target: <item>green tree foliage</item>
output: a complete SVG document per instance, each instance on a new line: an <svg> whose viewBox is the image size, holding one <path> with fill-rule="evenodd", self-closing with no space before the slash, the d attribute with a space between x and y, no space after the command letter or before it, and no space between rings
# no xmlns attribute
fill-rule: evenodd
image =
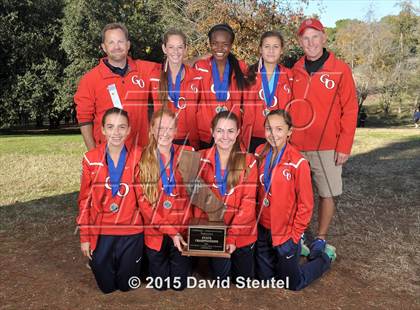
<svg viewBox="0 0 420 310"><path fill-rule="evenodd" d="M159 60L162 56L161 49L161 35L162 31L161 10L161 3L156 0L134 1L125 0L115 1L85 0L66 0L63 23L63 37L61 46L66 53L69 63L64 72L64 81L59 91L59 98L69 109L73 104L73 96L76 90L78 82L81 76L98 63L98 59L105 55L100 47L101 41L101 30L107 23L116 22L123 22L129 30L131 45L131 55L136 58Z"/></svg>
<svg viewBox="0 0 420 310"><path fill-rule="evenodd" d="M17 123L24 123L31 119L33 115L32 108L26 106L30 103L25 99L21 99L19 95L24 91L31 92L31 84L23 88L24 79L31 75L40 83L49 78L52 73L55 77L53 83L57 87L60 83L60 74L65 65L64 56L59 47L62 31L61 23L63 2L59 0L3 0L0 4L0 54L0 91L2 95L0 99L0 125L6 126ZM37 94L36 104L43 102L47 104L55 97L49 92ZM49 63L55 63L53 71ZM45 66L45 71L39 68ZM26 98L31 95L25 94Z"/></svg>
<svg viewBox="0 0 420 310"><path fill-rule="evenodd" d="M167 27L175 26L183 30L188 35L190 46L189 52L190 56L205 55L208 51L208 42L207 33L213 25L220 23L228 23L234 30L236 34L235 44L233 50L239 58L246 60L248 62L255 62L258 58L258 48L259 38L264 31L273 30L277 30L282 32L285 38L286 48L285 54L286 58L297 59L301 54L301 50L297 47L296 32L301 20L303 19L303 14L300 6L296 5L292 6L289 2L272 0L264 1L249 0L241 1L235 1L219 0L210 2L206 0L164 0L163 10L163 15ZM305 0L297 2L303 4L308 2Z"/></svg>

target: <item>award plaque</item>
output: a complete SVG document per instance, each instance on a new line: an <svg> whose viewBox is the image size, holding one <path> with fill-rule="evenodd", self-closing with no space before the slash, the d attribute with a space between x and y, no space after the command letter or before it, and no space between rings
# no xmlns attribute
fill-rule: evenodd
<svg viewBox="0 0 420 310"><path fill-rule="evenodd" d="M188 231L187 245L181 255L188 256L221 257L229 258L230 254L226 252L226 240L227 228L223 221L225 208L224 203L220 201L207 185L197 176L200 165L200 154L192 151L182 151L178 167L183 177L184 183L190 196L191 203L199 208L208 215L208 220L199 219L195 219L189 224Z"/></svg>

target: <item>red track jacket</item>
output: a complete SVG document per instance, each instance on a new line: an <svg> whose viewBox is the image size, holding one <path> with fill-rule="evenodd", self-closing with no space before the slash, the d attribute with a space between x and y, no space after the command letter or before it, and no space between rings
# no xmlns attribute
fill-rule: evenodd
<svg viewBox="0 0 420 310"><path fill-rule="evenodd" d="M200 169L200 175L204 182L210 186L212 190L220 200L224 202L227 207L224 216L224 223L228 226L226 244L235 244L237 248L243 247L251 244L255 242L257 237L255 205L257 181L257 168L256 161L253 155L249 154L246 155L246 165L247 169L242 172L239 183L233 188L228 190L227 194L223 198L216 186L215 165L215 153L216 147L211 148L201 151L202 155L202 165ZM208 217L200 210L196 213L198 217ZM245 178L245 172L247 175Z"/></svg>
<svg viewBox="0 0 420 310"><path fill-rule="evenodd" d="M166 195L163 189L161 179L158 180L159 196L157 206L153 207L146 198L143 191L143 185L139 183L136 187L136 191L141 213L144 219L145 241L146 246L157 251L161 249L164 234L171 236L181 233L186 241L186 235L188 224L192 216L192 211L187 193L184 185L182 177L179 171L175 168L175 174L176 186L171 196ZM175 150L174 161L175 166L179 159L181 150L194 150L191 147L174 145ZM171 208L164 208L164 201L171 201ZM169 167L166 172L169 173Z"/></svg>
<svg viewBox="0 0 420 310"><path fill-rule="evenodd" d="M294 125L294 129L291 139L291 143L301 151L334 150L341 153L350 154L356 127L358 108L355 86L350 68L343 62L336 58L331 51L329 57L320 71L316 72L311 76L307 73L304 67L304 56L294 65L293 70L294 79L293 86L293 93L294 99L289 107Z"/></svg>
<svg viewBox="0 0 420 310"><path fill-rule="evenodd" d="M288 144L284 152L282 159L272 172L271 189L267 196L264 187L264 174L265 158L266 154L260 154L264 149L265 145L261 145L257 148L256 153L260 163L258 168L259 174L258 199L258 222L267 229L270 229L272 234L273 246L281 245L291 237L296 244L311 221L313 206L313 196L309 164L294 147ZM263 205L264 198L268 198L270 202L268 207Z"/></svg>
<svg viewBox="0 0 420 310"><path fill-rule="evenodd" d="M230 82L228 100L224 102L218 102L216 99L214 88L211 65L211 57L206 59L197 61L194 66L200 73L203 79L202 82L202 92L199 105L198 104L197 127L200 140L210 144L212 138L210 129L211 127L211 122L216 113L216 109L218 106L225 107L236 114L240 121L242 123L241 103L241 97L243 96L243 92L238 89L234 73L232 73L232 78ZM241 61L239 63L241 68L245 75L247 68L246 64ZM245 105L245 98L242 99Z"/></svg>
<svg viewBox="0 0 420 310"><path fill-rule="evenodd" d="M120 188L118 194L112 198L112 192L110 188L108 168L106 160L106 144L102 144L96 148L85 153L82 163L82 171L80 191L78 200L79 214L77 218L77 223L80 227L80 242L90 242L92 251L96 248L98 235L131 235L143 232L143 223L138 206L134 188L134 172L140 157L140 149L136 147L128 151L126 158L125 167L121 179ZM118 210L112 211L112 204L118 205Z"/></svg>
<svg viewBox="0 0 420 310"><path fill-rule="evenodd" d="M131 133L127 141L128 145L133 144L143 146L147 144L148 134L148 128L147 107L149 91L149 80L151 71L160 64L140 60L134 61L129 56L128 61L129 69L126 75L123 77L113 73L103 62L104 58L100 60L99 64L83 76L80 81L74 100L76 105L77 117L79 124L93 122L93 135L97 146L106 141L101 131L101 127L102 117L107 109L117 106L118 97L123 109L127 111L130 119ZM114 84L117 91L113 97L112 97L108 88Z"/></svg>
<svg viewBox="0 0 420 310"><path fill-rule="evenodd" d="M257 74L256 80L254 84L250 86L249 90L246 93L246 101L244 105L244 113L242 129L243 141L246 147L249 147L251 137L265 138L265 132L264 125L265 117L263 113L266 108L266 104L264 98L264 94L262 85L261 74ZM285 109L287 104L289 103L292 98L292 84L293 78L291 70L280 65L280 75L274 99L273 106L270 110Z"/></svg>
<svg viewBox="0 0 420 310"><path fill-rule="evenodd" d="M202 78L197 70L185 65L185 75L181 83L180 99L178 104L179 108L175 108L173 103L168 97L168 108L178 115L178 125L176 139L183 139L187 138L192 146L197 149L199 145L199 139L196 125L197 107L200 98L201 88L201 82ZM161 70L157 68L151 73L150 83L150 87L154 104L154 111L158 110L163 106L159 100L159 87Z"/></svg>

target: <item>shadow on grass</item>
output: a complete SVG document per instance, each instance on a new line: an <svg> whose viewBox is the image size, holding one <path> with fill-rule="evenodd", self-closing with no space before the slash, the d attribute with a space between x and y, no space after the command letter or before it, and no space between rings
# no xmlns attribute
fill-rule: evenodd
<svg viewBox="0 0 420 310"><path fill-rule="evenodd" d="M34 226L38 224L45 224L53 222L63 222L68 223L69 218L75 218L78 211L77 202L78 192L71 193L47 197L22 203L17 203L0 207L0 230L18 230L22 228ZM71 223L75 228L75 221Z"/></svg>

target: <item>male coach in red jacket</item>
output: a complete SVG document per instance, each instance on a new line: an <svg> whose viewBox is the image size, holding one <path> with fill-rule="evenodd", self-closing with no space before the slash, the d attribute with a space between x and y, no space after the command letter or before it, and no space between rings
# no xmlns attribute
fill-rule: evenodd
<svg viewBox="0 0 420 310"><path fill-rule="evenodd" d="M127 140L128 145L138 145L142 146L147 144L148 130L148 112L147 108L149 89L149 82L150 74L158 64L151 62L139 60L134 60L128 56L130 45L127 28L121 23L106 24L102 31L102 42L101 46L107 57L101 58L98 65L88 72L81 79L74 100L76 104L77 118L86 147L90 150L106 141L101 131L101 122L103 114L110 108L115 107L122 109L128 112L130 119L131 133Z"/></svg>
<svg viewBox="0 0 420 310"><path fill-rule="evenodd" d="M318 19L308 19L303 21L298 30L299 43L305 54L293 67L294 80L293 85L294 100L290 103L288 109L292 116L294 128L290 143L297 147L310 163L313 181L319 195L318 224L318 234L311 246L310 259L314 259L325 250L327 232L335 210L334 197L342 194L342 182L341 178L342 166L348 159L352 147L356 125L358 107L355 86L351 71L348 65L336 58L333 53L325 49L327 39L323 26Z"/></svg>

